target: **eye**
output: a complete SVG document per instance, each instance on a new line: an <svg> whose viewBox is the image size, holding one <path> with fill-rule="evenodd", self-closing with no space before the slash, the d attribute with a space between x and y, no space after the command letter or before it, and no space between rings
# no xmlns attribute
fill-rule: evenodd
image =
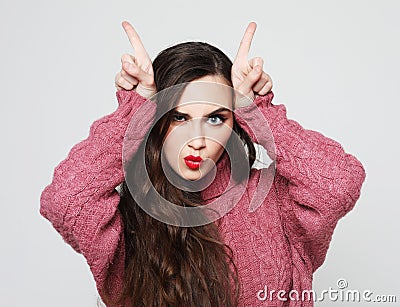
<svg viewBox="0 0 400 307"><path fill-rule="evenodd" d="M173 116L173 121L180 122L182 122L186 120L185 116L180 115L176 114L174 115Z"/></svg>
<svg viewBox="0 0 400 307"><path fill-rule="evenodd" d="M213 115L209 117L207 122L213 125L217 125L221 124L225 121L225 117L224 117L221 115Z"/></svg>

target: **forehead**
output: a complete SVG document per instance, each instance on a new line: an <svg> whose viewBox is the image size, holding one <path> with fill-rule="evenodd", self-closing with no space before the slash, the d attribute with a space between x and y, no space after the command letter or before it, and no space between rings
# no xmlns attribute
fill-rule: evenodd
<svg viewBox="0 0 400 307"><path fill-rule="evenodd" d="M212 76L207 76L191 82L187 85L177 105L176 110L183 113L201 113L203 114L210 113L222 107L229 109L232 109L233 96L232 95L232 89L225 81L218 77Z"/></svg>

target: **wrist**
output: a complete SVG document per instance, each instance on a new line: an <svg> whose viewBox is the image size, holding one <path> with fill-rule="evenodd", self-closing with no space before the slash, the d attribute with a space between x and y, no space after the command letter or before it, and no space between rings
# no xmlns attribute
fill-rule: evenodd
<svg viewBox="0 0 400 307"><path fill-rule="evenodd" d="M245 107L246 106L251 105L255 98L255 96L254 92L250 92L249 94L245 95L239 92L236 92L235 103L235 108Z"/></svg>
<svg viewBox="0 0 400 307"><path fill-rule="evenodd" d="M157 91L153 88L148 88L143 86L139 83L135 89L134 89L138 94L147 99L154 95L156 92Z"/></svg>

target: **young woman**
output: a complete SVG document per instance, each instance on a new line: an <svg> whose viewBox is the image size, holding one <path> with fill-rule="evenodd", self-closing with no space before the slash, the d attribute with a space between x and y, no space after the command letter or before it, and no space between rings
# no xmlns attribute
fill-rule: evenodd
<svg viewBox="0 0 400 307"><path fill-rule="evenodd" d="M128 55L122 57L122 70L116 77L118 108L113 113L94 122L90 129L89 137L73 147L67 158L55 168L53 180L42 192L40 212L75 250L85 256L92 272L101 298L109 306L313 306L313 300L301 295L312 289L312 273L323 263L335 227L339 219L352 209L359 197L365 174L362 164L353 156L345 152L340 144L317 132L305 129L295 121L287 119L285 105L273 105L272 80L262 69L262 58L247 59L256 24L250 23L243 38L234 62L217 48L202 42L185 42L165 49L151 62L136 32L129 23L124 22L123 26L135 50L135 57ZM273 161L274 174L252 167L256 154L254 143L264 146ZM211 215L204 209L210 204L214 204ZM115 188L121 184L119 193Z"/></svg>

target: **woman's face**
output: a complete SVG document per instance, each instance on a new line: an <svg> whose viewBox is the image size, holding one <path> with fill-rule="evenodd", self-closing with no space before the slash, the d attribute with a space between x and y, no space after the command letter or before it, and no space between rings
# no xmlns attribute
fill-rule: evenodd
<svg viewBox="0 0 400 307"><path fill-rule="evenodd" d="M231 134L233 125L232 100L232 95L231 88L224 78L212 75L203 77L192 81L186 88L177 106L173 111L173 116L163 144L163 152L164 156L174 171L183 178L187 180L197 180L201 178L210 171L221 156L224 151L225 146Z"/></svg>

